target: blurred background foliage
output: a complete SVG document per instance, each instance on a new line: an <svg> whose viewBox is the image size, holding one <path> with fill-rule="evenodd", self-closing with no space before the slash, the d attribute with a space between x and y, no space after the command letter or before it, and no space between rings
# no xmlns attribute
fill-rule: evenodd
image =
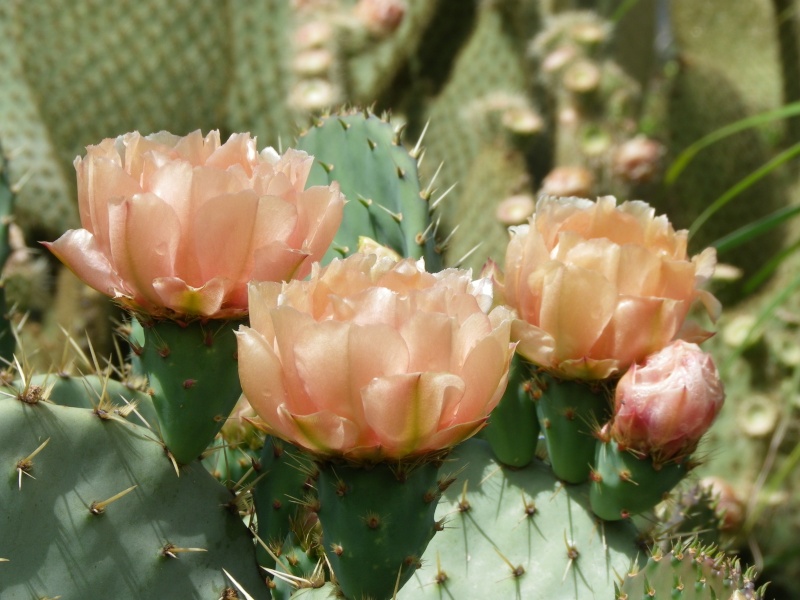
<svg viewBox="0 0 800 600"><path fill-rule="evenodd" d="M36 245L79 225L72 160L89 144L126 132L252 131L262 144L288 147L312 116L342 106L373 106L403 126L410 146L423 136L422 182L436 189L438 227L445 263L480 268L489 257L502 264L508 226L526 222L538 194L641 198L667 213L677 227L690 228L692 253L717 244L721 264L714 289L727 307L710 346L727 381L728 405L709 438L702 475L717 477L729 510L723 536L729 546L766 571L774 597L798 597L792 591L800 577L800 395L800 226L800 32L800 0L307 0L143 0L136 2L93 0L0 0L0 136L6 177L16 198L12 246L3 279L25 360L40 370L76 370L75 348L65 346L63 331L79 340L90 339L98 356L112 355L115 313L108 303L60 268Z"/></svg>

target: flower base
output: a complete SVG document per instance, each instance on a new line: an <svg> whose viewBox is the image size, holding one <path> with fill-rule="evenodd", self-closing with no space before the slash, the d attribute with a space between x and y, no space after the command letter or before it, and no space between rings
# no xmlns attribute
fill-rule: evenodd
<svg viewBox="0 0 800 600"><path fill-rule="evenodd" d="M140 355L142 366L148 377L162 437L169 451L179 464L186 464L199 457L221 428L241 394L236 357L237 345L233 332L242 321L236 320L212 320L207 322L195 321L186 325L170 321L142 322L145 339L144 347L134 349Z"/></svg>
<svg viewBox="0 0 800 600"><path fill-rule="evenodd" d="M369 597L375 600L386 600L409 579L420 563L420 558L436 530L434 515L441 492L437 480L439 462L428 462L417 464L380 463L370 468L330 463L321 465L318 486L320 505L319 518L323 528L323 546L338 583L346 598L356 600Z"/></svg>

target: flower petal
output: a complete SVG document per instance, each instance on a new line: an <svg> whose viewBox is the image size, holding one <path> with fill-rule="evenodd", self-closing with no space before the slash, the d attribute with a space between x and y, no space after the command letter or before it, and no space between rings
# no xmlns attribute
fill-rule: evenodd
<svg viewBox="0 0 800 600"><path fill-rule="evenodd" d="M119 276L107 257L100 249L96 239L90 232L84 229L68 230L54 242L42 242L46 247L74 273L89 286L106 295L114 296L116 292L127 292L127 287Z"/></svg>
<svg viewBox="0 0 800 600"><path fill-rule="evenodd" d="M404 374L375 379L362 390L366 421L375 433L385 451L393 455L404 455L413 453L429 439L438 429L442 409L445 404L454 402L448 397L454 395L459 396L463 394L464 384L462 379L450 373L437 373L428 372Z"/></svg>

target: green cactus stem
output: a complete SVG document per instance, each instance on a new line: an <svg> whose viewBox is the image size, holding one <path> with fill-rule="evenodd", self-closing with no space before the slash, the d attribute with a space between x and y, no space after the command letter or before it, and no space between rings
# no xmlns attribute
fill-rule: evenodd
<svg viewBox="0 0 800 600"><path fill-rule="evenodd" d="M653 508L676 485L680 482L689 470L689 461L655 464L650 457L638 455L620 448L614 440L605 441L597 439L596 448L595 465L591 475L590 504L595 514L604 519L611 521L626 518Z"/></svg>
<svg viewBox="0 0 800 600"><path fill-rule="evenodd" d="M532 461L537 449L540 427L537 418L531 383L527 377L528 367L520 363L521 359L516 354L512 361L508 384L505 394L496 408L492 411L488 426L482 431L482 437L488 441L499 463L512 467L524 467Z"/></svg>
<svg viewBox="0 0 800 600"><path fill-rule="evenodd" d="M588 384L583 382L559 380L541 372L534 377L537 416L544 435L550 462L556 476L566 482L575 484L586 482L589 478L595 453L596 432L610 416L610 406L605 388L599 384Z"/></svg>
<svg viewBox="0 0 800 600"><path fill-rule="evenodd" d="M169 451L179 464L187 464L200 456L221 428L241 394L236 357L236 341L233 331L243 321L213 320L203 322L198 320L187 324L170 321L142 321L146 344L133 350L140 353L143 368L148 376L162 436Z"/></svg>
<svg viewBox="0 0 800 600"><path fill-rule="evenodd" d="M4 266L11 253L11 249L9 241L9 227L15 206L16 194L9 178L8 163L3 153L4 148L0 147L0 271ZM13 326L7 313L6 298L4 283L0 283L0 359L11 363L16 343L12 330Z"/></svg>
<svg viewBox="0 0 800 600"><path fill-rule="evenodd" d="M323 530L323 547L344 596L349 600L388 600L411 576L418 567L424 551L436 531L434 516L441 489L450 483L446 481L437 481L439 462L416 463L380 463L371 467L329 463L320 465L318 492L320 503L319 517Z"/></svg>
<svg viewBox="0 0 800 600"><path fill-rule="evenodd" d="M302 506L307 490L311 488L317 473L315 467L308 458L293 445L268 435L260 454L260 468L263 475L254 486L253 494L258 523L258 534L261 540L270 547L280 546L289 533L292 520L297 519L306 506ZM262 566L274 567L274 562L262 548L259 553Z"/></svg>

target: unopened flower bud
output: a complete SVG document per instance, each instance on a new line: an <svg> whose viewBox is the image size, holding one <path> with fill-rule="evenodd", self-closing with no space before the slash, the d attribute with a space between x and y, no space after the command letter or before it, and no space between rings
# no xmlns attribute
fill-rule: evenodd
<svg viewBox="0 0 800 600"><path fill-rule="evenodd" d="M693 453L701 437L710 428L724 401L724 389L712 358L695 344L679 340L646 358L643 363L633 365L620 380L616 388L614 418L611 434L616 441L625 448L651 456L657 463L678 460Z"/></svg>

